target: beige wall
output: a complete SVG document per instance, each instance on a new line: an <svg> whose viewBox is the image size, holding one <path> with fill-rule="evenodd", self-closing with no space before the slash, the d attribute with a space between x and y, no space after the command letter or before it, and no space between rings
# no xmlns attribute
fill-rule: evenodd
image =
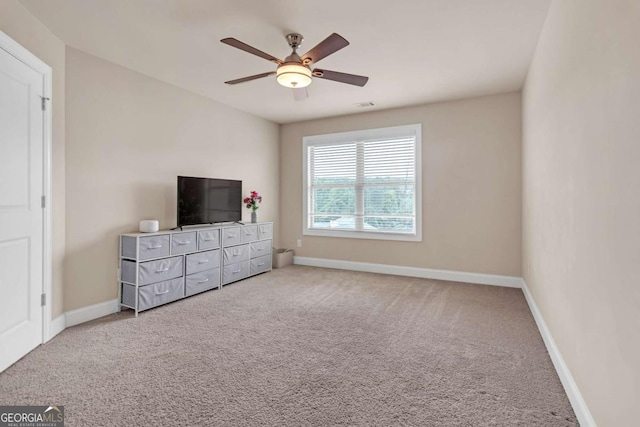
<svg viewBox="0 0 640 427"><path fill-rule="evenodd" d="M53 133L52 144L52 270L52 317L54 318L63 313L63 264L65 248L65 44L54 35L15 0L1 0L0 5L0 30L20 44L52 68L53 85L52 90L52 109L53 118L52 129Z"/></svg>
<svg viewBox="0 0 640 427"><path fill-rule="evenodd" d="M525 86L523 108L523 255L524 277L597 424L601 426L636 426L640 417L640 287L637 282L640 263L640 30L640 2L635 0L597 1L557 0L552 3Z"/></svg>
<svg viewBox="0 0 640 427"><path fill-rule="evenodd" d="M279 129L277 125L73 49L67 48L67 239L65 311L117 298L116 271L119 233L137 230L139 219L158 218L163 229L176 226L176 175L212 177L243 180L244 192L256 189L265 197L259 212L261 220L277 221L279 204L278 172L279 164Z"/></svg>
<svg viewBox="0 0 640 427"><path fill-rule="evenodd" d="M284 246L295 249L297 255L301 256L492 274L521 276L521 96L517 93L367 113L284 125L281 129L280 170L281 206L281 241ZM422 123L423 213L423 239L420 243L302 236L302 136L409 124ZM303 248L296 248L296 239L303 239Z"/></svg>

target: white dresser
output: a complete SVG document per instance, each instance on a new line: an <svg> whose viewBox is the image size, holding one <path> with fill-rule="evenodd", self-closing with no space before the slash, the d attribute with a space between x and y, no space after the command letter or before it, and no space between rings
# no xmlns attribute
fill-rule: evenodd
<svg viewBox="0 0 640 427"><path fill-rule="evenodd" d="M120 236L120 276L119 297L120 305L135 310L136 317L138 312L209 290L220 288L224 285L271 270L272 252L273 223L265 222L254 224L239 224L193 228L177 231L162 231L155 233L129 233Z"/></svg>

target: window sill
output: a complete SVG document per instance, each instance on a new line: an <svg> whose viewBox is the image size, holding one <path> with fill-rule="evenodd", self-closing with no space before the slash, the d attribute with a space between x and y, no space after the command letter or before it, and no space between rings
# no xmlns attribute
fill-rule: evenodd
<svg viewBox="0 0 640 427"><path fill-rule="evenodd" d="M302 234L306 236L328 237L349 238L358 239L383 240L413 242L421 242L422 238L421 233L414 234L410 234L387 232L372 232L345 230L333 229L329 230L321 229L305 229Z"/></svg>

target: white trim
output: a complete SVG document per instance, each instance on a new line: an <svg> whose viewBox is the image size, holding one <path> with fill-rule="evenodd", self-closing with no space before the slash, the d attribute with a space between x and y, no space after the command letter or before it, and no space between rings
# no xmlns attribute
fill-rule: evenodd
<svg viewBox="0 0 640 427"><path fill-rule="evenodd" d="M73 326L93 320L119 311L118 299L114 299L64 313L58 316L51 322L49 339L51 339L67 328Z"/></svg>
<svg viewBox="0 0 640 427"><path fill-rule="evenodd" d="M303 200L302 222L303 226L302 235L347 238L417 242L422 242L422 123L413 124L326 134L305 136L303 138L302 162ZM308 147L370 140L372 139L393 138L410 135L415 137L415 233L378 232L359 230L342 230L315 228L308 228L309 193L308 188Z"/></svg>
<svg viewBox="0 0 640 427"><path fill-rule="evenodd" d="M331 237L379 240L387 240L413 242L421 242L422 240L421 235L416 232L416 234L397 233L389 232L377 232L363 231L347 230L315 228L308 228L303 231L303 235L308 236ZM416 230L422 227L416 221Z"/></svg>
<svg viewBox="0 0 640 427"><path fill-rule="evenodd" d="M42 73L51 72L51 67L41 60L27 49L18 43L5 33L0 30L0 47L25 64L37 71Z"/></svg>
<svg viewBox="0 0 640 427"><path fill-rule="evenodd" d="M487 285L520 288L522 280L520 277L454 271L381 264L317 258L294 256L294 264L300 265L348 270L404 276L460 282Z"/></svg>
<svg viewBox="0 0 640 427"><path fill-rule="evenodd" d="M43 75L43 97L50 98L43 116L43 195L46 199L46 204L43 210L43 286L42 291L46 296L47 301L43 308L42 343L46 342L54 336L56 327L52 318L52 210L52 107L52 68L6 34L0 30L0 48L4 50L37 72Z"/></svg>
<svg viewBox="0 0 640 427"><path fill-rule="evenodd" d="M596 424L578 387L568 367L561 354L560 350L556 344L547 325L530 292L524 279L521 279L521 285L524 295L544 342L551 359L575 413L579 423L583 427L596 427Z"/></svg>
<svg viewBox="0 0 640 427"><path fill-rule="evenodd" d="M66 327L66 317L64 313L57 317L51 322L50 339L54 337L63 331Z"/></svg>
<svg viewBox="0 0 640 427"><path fill-rule="evenodd" d="M53 303L52 264L52 234L53 230L52 221L52 208L53 204L52 189L52 130L53 126L52 117L53 104L52 93L52 72L49 66L49 71L44 74L44 97L49 99L46 103L46 108L43 116L43 134L44 144L43 155L44 167L43 194L46 202L43 214L43 291L46 295L47 300L44 308L43 319L43 343L51 339L54 335L53 330L52 307Z"/></svg>
<svg viewBox="0 0 640 427"><path fill-rule="evenodd" d="M66 323L66 327L70 327L96 319L117 312L119 308L118 300L116 299L111 300L70 311L65 313Z"/></svg>

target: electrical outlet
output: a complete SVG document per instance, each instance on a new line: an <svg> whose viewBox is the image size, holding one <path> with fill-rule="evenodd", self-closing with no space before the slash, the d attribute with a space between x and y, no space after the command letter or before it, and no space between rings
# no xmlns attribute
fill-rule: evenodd
<svg viewBox="0 0 640 427"><path fill-rule="evenodd" d="M300 248L302 247L302 241L303 240L299 239L297 241L297 247Z"/></svg>

